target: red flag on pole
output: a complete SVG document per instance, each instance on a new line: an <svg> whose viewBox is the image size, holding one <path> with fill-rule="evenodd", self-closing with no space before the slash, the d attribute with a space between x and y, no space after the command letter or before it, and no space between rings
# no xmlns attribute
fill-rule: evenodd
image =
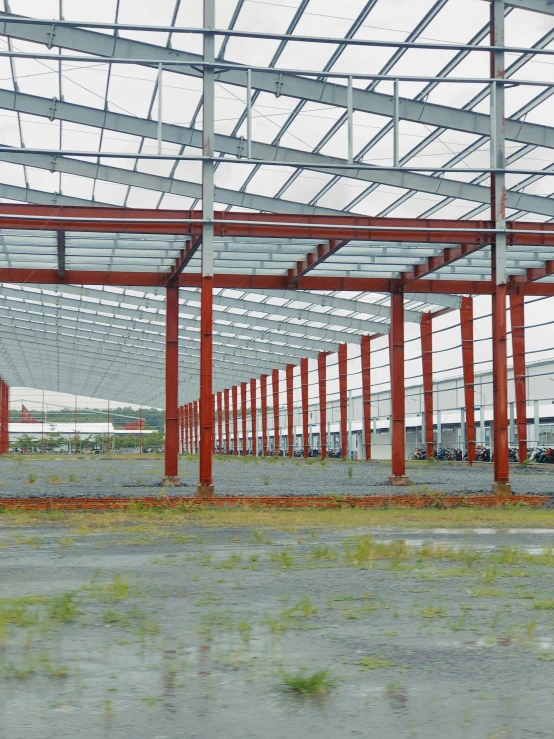
<svg viewBox="0 0 554 739"><path fill-rule="evenodd" d="M21 416L21 422L24 423L36 423L38 422L34 417L28 410L24 405L22 405Z"/></svg>

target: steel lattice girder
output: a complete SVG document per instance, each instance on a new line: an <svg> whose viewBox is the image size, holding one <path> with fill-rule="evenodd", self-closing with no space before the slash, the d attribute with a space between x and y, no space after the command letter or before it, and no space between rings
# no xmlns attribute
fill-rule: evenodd
<svg viewBox="0 0 554 739"><path fill-rule="evenodd" d="M326 173L423 192L487 204L490 199L489 187L411 172L348 170L325 169L326 164L347 164L345 159L252 141L252 153L255 158L271 160L280 165L297 161L313 163L313 168ZM199 199L201 195L201 185L182 180L59 156L52 160L52 155L20 152L0 152L0 161L8 162L152 190ZM87 125L150 138L156 138L157 122L58 101L54 103L48 99L6 91L0 91L0 108ZM218 202L241 207L279 212L310 213L339 213L334 210L313 205L300 205L289 201L216 187L215 198ZM554 203L547 198L515 192L507 192L507 206L554 217ZM202 146L202 131L164 123L163 135L164 141L197 148ZM236 157L243 143L241 138L215 134L214 145L216 150ZM554 149L554 127L552 133L552 146ZM532 124L517 123L519 127Z"/></svg>

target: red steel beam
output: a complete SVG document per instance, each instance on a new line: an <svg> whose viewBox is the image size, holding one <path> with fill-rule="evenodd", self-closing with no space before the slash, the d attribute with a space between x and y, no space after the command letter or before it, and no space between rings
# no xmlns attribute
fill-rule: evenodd
<svg viewBox="0 0 554 739"><path fill-rule="evenodd" d="M391 294L390 354L391 390L391 406L392 414L391 421L392 431L391 435L392 449L392 478L404 478L406 472L405 449L405 379L404 356L404 300L402 291L396 291Z"/></svg>
<svg viewBox="0 0 554 739"><path fill-rule="evenodd" d="M316 252L307 253L305 260L297 262L296 267L288 270L288 280L289 284L294 284L299 278L304 276L316 267L338 252L340 248L348 243L348 240L342 240L333 239L318 245Z"/></svg>
<svg viewBox="0 0 554 739"><path fill-rule="evenodd" d="M185 249L180 250L180 254L166 280L166 285L171 284L176 281L176 280L199 249L202 243L202 236L196 236L186 241Z"/></svg>
<svg viewBox="0 0 554 739"><path fill-rule="evenodd" d="M364 434L365 460L371 460L371 435L372 431L371 426L371 339L369 335L363 335L361 339L361 368L362 390L363 420Z"/></svg>
<svg viewBox="0 0 554 739"><path fill-rule="evenodd" d="M524 300L522 296L510 295L510 307L514 380L519 456L520 463L528 458L527 436L527 415L526 382L525 335L525 311Z"/></svg>
<svg viewBox="0 0 554 739"><path fill-rule="evenodd" d="M309 402L308 392L309 388L309 375L308 358L302 358L300 363L301 385L301 399L302 419L303 441L303 455L306 460L309 456L309 451L310 447L309 442L309 420L308 416L309 410L308 406Z"/></svg>
<svg viewBox="0 0 554 739"><path fill-rule="evenodd" d="M355 277L335 277L313 276L303 277L293 284L289 283L287 277L281 276L257 274L216 274L213 279L213 287L218 288L241 289L276 289L346 291L389 292L393 289L393 281L387 278ZM60 284L156 287L163 287L166 279L165 273L133 272L66 271L64 281L60 280L56 270L0 268L0 282L22 284ZM489 281L449 280L427 280L419 279L410 284L410 293L422 293L491 295L495 286ZM509 293L529 296L554 296L554 283L531 282L523 284L510 283ZM201 288L201 275L194 273L180 274L178 283L180 287Z"/></svg>
<svg viewBox="0 0 554 739"><path fill-rule="evenodd" d="M239 453L238 421L238 386L232 386L232 394L233 416L233 452L236 457Z"/></svg>
<svg viewBox="0 0 554 739"><path fill-rule="evenodd" d="M165 383L166 397L165 413L166 417L166 433L164 459L164 473L166 478L173 479L178 476L178 451L179 439L178 416L178 322L179 290L178 286L167 286L166 291L166 375Z"/></svg>
<svg viewBox="0 0 554 739"><path fill-rule="evenodd" d="M443 267L453 264L459 260L476 252L484 248L486 244L482 242L476 245L472 244L463 244L459 246L452 246L445 248L442 254L429 257L423 264L417 264L408 272L402 273L402 280L404 288L421 278L432 274Z"/></svg>
<svg viewBox="0 0 554 739"><path fill-rule="evenodd" d="M281 441L280 436L280 424L279 401L279 370L275 368L272 372L272 384L273 406L274 443L274 450L276 455L279 455Z"/></svg>
<svg viewBox="0 0 554 739"><path fill-rule="evenodd" d="M286 384L288 433L288 456L293 458L294 450L294 436L295 436L293 408L293 379L294 365L290 364L286 364Z"/></svg>
<svg viewBox="0 0 554 739"><path fill-rule="evenodd" d="M434 440L433 429L434 425L433 390L433 366L432 343L432 315L428 313L423 314L420 328L421 334L422 372L423 380L424 402L425 428L425 444L427 460L434 456Z"/></svg>
<svg viewBox="0 0 554 739"><path fill-rule="evenodd" d="M320 419L320 437L321 457L323 461L327 456L327 378L326 368L327 352L320 352L318 355L318 375L319 397Z"/></svg>
<svg viewBox="0 0 554 739"><path fill-rule="evenodd" d="M222 393L220 390L217 394L217 408L218 430L218 453L221 454L223 449L223 411L222 406L223 400Z"/></svg>
<svg viewBox="0 0 554 739"><path fill-rule="evenodd" d="M242 426L242 455L246 457L247 451L247 383L242 381L241 386L241 404Z"/></svg>
<svg viewBox="0 0 554 739"><path fill-rule="evenodd" d="M212 368L213 358L213 278L209 276L202 276L201 282L200 311L200 332L201 336L200 349L200 456L199 471L199 488L209 488L213 487L212 454L212 441L214 434L214 413Z"/></svg>
<svg viewBox="0 0 554 739"><path fill-rule="evenodd" d="M460 315L464 392L466 423L466 439L468 463L471 465L475 460L476 435L475 422L475 381L474 358L473 319L473 299L469 297L463 297L461 302Z"/></svg>
<svg viewBox="0 0 554 739"><path fill-rule="evenodd" d="M256 382L256 378L251 378L250 383L250 397L251 419L252 447L252 456L257 457L257 427Z"/></svg>
<svg viewBox="0 0 554 739"><path fill-rule="evenodd" d="M340 418L341 454L343 459L346 459L348 451L347 422L348 424L348 401L347 394L348 390L347 363L347 343L339 344L338 351L339 392Z"/></svg>
<svg viewBox="0 0 554 739"><path fill-rule="evenodd" d="M328 241L344 239L400 242L468 244L490 244L491 236L479 230L494 228L494 222L489 220L468 220L371 217L355 215L304 215L215 211L215 236L290 237ZM140 209L94 206L50 206L2 204L0 211L0 229L14 229L81 232L176 234L200 236L202 229L202 211ZM552 245L554 236L554 223L507 221L508 244ZM540 234L523 234L525 230L541 231Z"/></svg>
<svg viewBox="0 0 554 739"><path fill-rule="evenodd" d="M264 457L268 455L268 421L267 414L268 410L267 405L267 381L268 375L262 374L260 377L261 410L262 422L262 453Z"/></svg>
<svg viewBox="0 0 554 739"><path fill-rule="evenodd" d="M225 421L225 441L224 450L225 454L229 455L230 445L230 429L229 406L230 397L229 389L225 388L223 392L224 394Z"/></svg>
<svg viewBox="0 0 554 739"><path fill-rule="evenodd" d="M510 287L524 285L554 275L554 260L546 260L544 267L538 268L528 268L525 275L512 276L509 281Z"/></svg>

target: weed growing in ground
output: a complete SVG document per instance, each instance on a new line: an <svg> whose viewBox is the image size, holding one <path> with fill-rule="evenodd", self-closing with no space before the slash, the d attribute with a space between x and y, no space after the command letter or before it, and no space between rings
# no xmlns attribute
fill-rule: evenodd
<svg viewBox="0 0 554 739"><path fill-rule="evenodd" d="M535 610L554 610L554 598L543 598L545 599L538 600L533 603L532 608Z"/></svg>
<svg viewBox="0 0 554 739"><path fill-rule="evenodd" d="M272 563L281 568L287 570L293 567L295 560L293 555L290 549L286 548L278 552L272 552L270 555L270 559Z"/></svg>
<svg viewBox="0 0 554 739"><path fill-rule="evenodd" d="M35 483L37 481L38 477L35 473L29 473L27 480L28 483L31 484Z"/></svg>
<svg viewBox="0 0 554 739"><path fill-rule="evenodd" d="M47 611L49 617L54 621L61 623L69 623L75 620L75 618L79 612L77 606L74 601L75 595L73 592L67 592L51 599Z"/></svg>
<svg viewBox="0 0 554 739"><path fill-rule="evenodd" d="M88 593L93 597L103 602L115 602L123 600L132 595L131 586L124 577L120 575L116 575L111 582L102 584L94 582L92 584L84 586L83 590Z"/></svg>
<svg viewBox="0 0 554 739"><path fill-rule="evenodd" d="M361 671L377 669L385 669L393 667L394 663L391 661L378 656L366 656L361 659L354 664L358 665Z"/></svg>
<svg viewBox="0 0 554 739"><path fill-rule="evenodd" d="M421 609L420 612L421 616L428 619L437 618L442 618L446 616L446 612L445 608L441 606L436 606L430 605Z"/></svg>
<svg viewBox="0 0 554 739"><path fill-rule="evenodd" d="M250 622L244 619L237 622L237 629L240 635L246 644L250 639L252 630L252 626Z"/></svg>
<svg viewBox="0 0 554 739"><path fill-rule="evenodd" d="M68 481L71 482L77 482L78 479L76 474L69 474L68 477Z"/></svg>
<svg viewBox="0 0 554 739"><path fill-rule="evenodd" d="M309 557L312 559L317 561L322 560L335 561L338 557L338 552L335 550L327 546L320 545L315 547L309 551Z"/></svg>
<svg viewBox="0 0 554 739"><path fill-rule="evenodd" d="M301 668L296 672L283 672L282 677L283 685L288 689L302 695L313 695L325 693L334 687L335 683L330 677L329 669L324 669L311 673L306 673L305 668Z"/></svg>
<svg viewBox="0 0 554 739"><path fill-rule="evenodd" d="M263 531L253 531L252 535L254 543L262 545L268 545L272 544L272 539Z"/></svg>
<svg viewBox="0 0 554 739"><path fill-rule="evenodd" d="M241 562L242 558L240 554L231 554L227 559L222 561L217 565L216 564L215 569L228 570L235 569Z"/></svg>

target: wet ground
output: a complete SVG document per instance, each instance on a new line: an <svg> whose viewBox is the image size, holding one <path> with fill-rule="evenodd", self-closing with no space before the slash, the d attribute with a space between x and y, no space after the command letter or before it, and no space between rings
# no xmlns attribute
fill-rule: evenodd
<svg viewBox="0 0 554 739"><path fill-rule="evenodd" d="M323 739L350 737L495 738L546 737L554 734L554 529L517 530L395 530L362 528L345 532L161 525L146 515L142 524L93 529L94 514L83 514L81 531L51 525L0 528L0 733L2 739L130 737L168 739L317 737ZM304 669L304 676L326 669L327 691L301 696L284 685Z"/></svg>
<svg viewBox="0 0 554 739"><path fill-rule="evenodd" d="M476 464L471 467L464 463L432 462L408 462L407 474L414 485L406 488L393 488L388 481L390 462L352 462L336 460L293 460L274 458L262 459L246 458L226 458L214 460L214 481L217 494L246 495L319 495L323 494L352 495L390 494L412 492L477 493L490 491L493 478L492 465L487 463ZM0 459L0 498L44 496L65 497L121 496L126 497L154 496L160 492L163 475L163 461L146 456L142 459L90 457L86 458L69 457L28 459L13 454ZM511 471L512 491L523 494L554 494L554 465L513 465ZM191 495L195 493L198 477L198 460L182 458L179 463L179 474L184 486L173 489L165 488L164 494Z"/></svg>

